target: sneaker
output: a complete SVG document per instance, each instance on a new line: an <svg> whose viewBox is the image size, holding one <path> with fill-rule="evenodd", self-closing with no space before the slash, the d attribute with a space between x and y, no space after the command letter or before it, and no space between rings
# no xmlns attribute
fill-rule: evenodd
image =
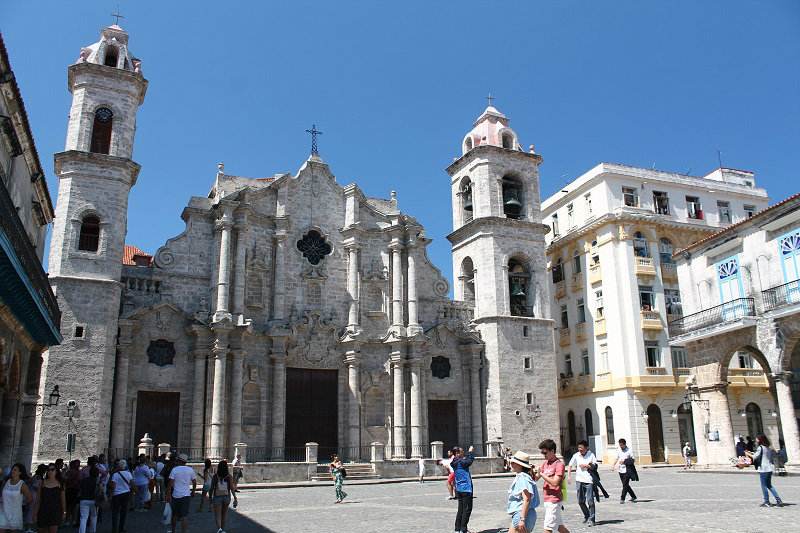
<svg viewBox="0 0 800 533"><path fill-rule="evenodd" d="M775 506L778 507L783 507L785 504L781 501L783 500L777 500Z"/></svg>
<svg viewBox="0 0 800 533"><path fill-rule="evenodd" d="M618 503L623 504L625 503L625 500L619 500L621 501Z"/></svg>
<svg viewBox="0 0 800 533"><path fill-rule="evenodd" d="M759 505L759 507L772 507L772 504L770 502L766 502L766 501Z"/></svg>
<svg viewBox="0 0 800 533"><path fill-rule="evenodd" d="M591 521L588 526L589 527L595 527L597 525L595 521Z"/></svg>
<svg viewBox="0 0 800 533"><path fill-rule="evenodd" d="M223 532L222 528L217 528L219 529L215 532L217 533L221 533Z"/></svg>
<svg viewBox="0 0 800 533"><path fill-rule="evenodd" d="M589 522L589 518L587 517L585 518L584 519L582 523L586 524L587 523Z"/></svg>
<svg viewBox="0 0 800 533"><path fill-rule="evenodd" d="M631 503L635 503L637 502L637 498L633 497L635 498L631 498L630 501Z"/></svg>

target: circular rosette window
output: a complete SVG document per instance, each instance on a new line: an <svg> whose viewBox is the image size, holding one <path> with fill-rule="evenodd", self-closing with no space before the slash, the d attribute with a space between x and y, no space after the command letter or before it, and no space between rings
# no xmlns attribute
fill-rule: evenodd
<svg viewBox="0 0 800 533"><path fill-rule="evenodd" d="M451 371L451 366L450 362L448 358L443 356L437 356L432 358L431 363L431 371L433 376L439 379L444 379L450 377Z"/></svg>
<svg viewBox="0 0 800 533"><path fill-rule="evenodd" d="M332 246L326 241L325 237L315 230L309 230L297 243L297 248L312 265L317 265L328 255L332 252Z"/></svg>

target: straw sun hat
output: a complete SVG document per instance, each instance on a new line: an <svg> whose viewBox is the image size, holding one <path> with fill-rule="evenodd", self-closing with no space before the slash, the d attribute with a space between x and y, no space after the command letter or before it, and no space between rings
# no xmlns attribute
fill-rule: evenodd
<svg viewBox="0 0 800 533"><path fill-rule="evenodd" d="M524 452L520 451L516 451L513 455L509 461L520 465L528 469L532 467L530 460L530 455Z"/></svg>

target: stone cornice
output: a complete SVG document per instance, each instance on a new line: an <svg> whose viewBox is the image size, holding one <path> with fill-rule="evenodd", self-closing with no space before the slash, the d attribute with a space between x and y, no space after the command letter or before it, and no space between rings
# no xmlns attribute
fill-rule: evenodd
<svg viewBox="0 0 800 533"><path fill-rule="evenodd" d="M81 74L91 74L109 78L126 83L131 83L137 90L133 95L137 96L139 105L143 104L148 84L148 82L140 72L133 72L118 68L114 68L92 63L85 62L71 65L68 68L68 88L71 93L76 83L76 77Z"/></svg>
<svg viewBox="0 0 800 533"><path fill-rule="evenodd" d="M482 154L491 155L491 154L500 155L507 157L512 157L533 162L537 165L542 164L543 158L538 154L508 149L490 145L482 145L472 149L449 165L446 170L451 176L460 171L468 162Z"/></svg>
<svg viewBox="0 0 800 533"><path fill-rule="evenodd" d="M489 226L495 226L519 229L526 229L534 233L547 234L550 230L549 226L536 222L499 217L482 217L476 218L446 236L447 239L454 245L477 230Z"/></svg>
<svg viewBox="0 0 800 533"><path fill-rule="evenodd" d="M135 185L141 166L130 159L121 157L104 154L74 150L69 150L54 154L54 164L56 173L61 180L62 166L70 162L75 162L100 165L105 167L110 166L123 170L129 173L131 186ZM115 179L95 174L91 176L100 179Z"/></svg>

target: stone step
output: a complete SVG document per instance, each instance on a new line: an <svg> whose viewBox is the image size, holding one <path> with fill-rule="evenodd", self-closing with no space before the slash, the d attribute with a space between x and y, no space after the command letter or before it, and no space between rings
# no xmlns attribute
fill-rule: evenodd
<svg viewBox="0 0 800 533"><path fill-rule="evenodd" d="M352 464L345 464L344 466L346 470L348 480L355 479L380 479L378 475L375 474L371 464L361 463L354 463ZM317 465L317 473L312 476L312 480L317 481L330 481L329 465L323 464Z"/></svg>

